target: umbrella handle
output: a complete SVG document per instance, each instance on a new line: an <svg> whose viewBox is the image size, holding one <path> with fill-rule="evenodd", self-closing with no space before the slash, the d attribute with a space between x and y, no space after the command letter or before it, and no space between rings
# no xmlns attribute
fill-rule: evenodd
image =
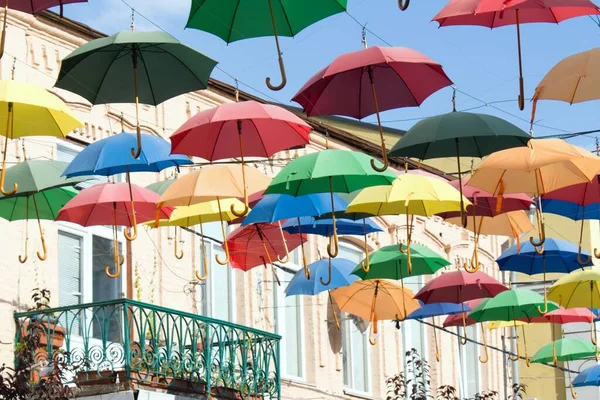
<svg viewBox="0 0 600 400"><path fill-rule="evenodd" d="M174 240L174 254L176 258L176 259L181 260L184 256L184 250L178 251L178 246L177 231L177 227L175 227Z"/></svg>
<svg viewBox="0 0 600 400"><path fill-rule="evenodd" d="M385 140L383 134L383 130L381 122L378 102L373 74L371 67L369 65L368 72L372 93L374 106L376 114L380 138L381 148L381 154L383 162L383 166L381 167L377 166L374 159L371 159L370 162L372 169L378 172L383 172L388 169L389 163L387 155L387 150L385 146Z"/></svg>
<svg viewBox="0 0 600 400"><path fill-rule="evenodd" d="M556 366L558 361L556 351L556 343L557 342L553 341L553 365L555 365ZM553 327L552 329L554 329Z"/></svg>
<svg viewBox="0 0 600 400"><path fill-rule="evenodd" d="M323 280L323 277L319 277L320 283L325 286L329 285L330 284L332 279L332 276L331 271L332 273L331 266L331 258L329 258L328 261L328 280L326 281Z"/></svg>
<svg viewBox="0 0 600 400"><path fill-rule="evenodd" d="M598 249L599 248L594 248L594 254L595 258L600 259L600 253Z"/></svg>
<svg viewBox="0 0 600 400"><path fill-rule="evenodd" d="M595 325L593 321L591 324L590 334L591 332L591 343L596 346L598 344L595 331Z"/></svg>
<svg viewBox="0 0 600 400"><path fill-rule="evenodd" d="M410 0L398 0L398 6L401 11L405 11L408 7L410 3Z"/></svg>
<svg viewBox="0 0 600 400"><path fill-rule="evenodd" d="M433 326L434 324L433 331L433 336L435 348L435 357L437 362L440 362L440 353L438 344L437 333L437 329L435 326L435 317L433 317Z"/></svg>
<svg viewBox="0 0 600 400"><path fill-rule="evenodd" d="M519 360L520 358L520 350L518 340L517 341L516 345L517 347L517 355L515 356L512 355L512 353L509 353L508 356L509 360L514 362Z"/></svg>
<svg viewBox="0 0 600 400"><path fill-rule="evenodd" d="M536 240L534 237L530 237L529 242L537 249L535 249L538 254L542 255L543 253L543 245L546 239L545 229L545 225L543 221L540 221L539 241L536 242ZM538 218L540 218L539 214L539 210L536 210L538 214ZM542 248L540 253L537 248Z"/></svg>
<svg viewBox="0 0 600 400"><path fill-rule="evenodd" d="M134 241L137 237L138 233L137 226L137 220L134 205L133 199L131 199L131 211L133 218L132 217L132 222L133 234L131 235L130 236L129 231L127 228L124 230L124 234L125 238L129 241ZM130 191L130 196L132 197L131 193ZM131 188L130 186L130 190L131 192Z"/></svg>
<svg viewBox="0 0 600 400"><path fill-rule="evenodd" d="M548 305L547 298L548 297L544 296L544 309L543 309L539 306L537 306L537 309L540 314L547 314L548 312Z"/></svg>
<svg viewBox="0 0 600 400"><path fill-rule="evenodd" d="M223 266L227 265L229 263L230 257L229 249L227 239L224 223L223 219L222 218L222 213L220 201L219 197L217 197L217 202L219 214L220 216L221 228L223 239L223 247L225 251L225 260L221 261L218 254L215 255L215 259L217 263Z"/></svg>
<svg viewBox="0 0 600 400"><path fill-rule="evenodd" d="M139 125L139 121L136 128L136 132L137 140L136 138L137 144L137 149L133 148L131 148L131 154L134 159L138 159L140 157L142 149L142 144L141 131ZM137 115L137 110L136 113Z"/></svg>
<svg viewBox="0 0 600 400"><path fill-rule="evenodd" d="M583 259L582 253L582 248L581 244L579 244L577 258L577 262L582 266L589 264L589 263L592 258L591 256L586 256L586 259Z"/></svg>
<svg viewBox="0 0 600 400"><path fill-rule="evenodd" d="M367 242L366 223L366 219L364 218L363 217L364 238L364 242L365 258L366 259L361 262L361 266L362 270L366 273L368 273L370 269L370 263L369 250Z"/></svg>
<svg viewBox="0 0 600 400"><path fill-rule="evenodd" d="M463 268L469 273L474 273L480 270L480 269L482 265L483 264L478 261L478 256L477 247L475 247L472 258L471 257L470 263L464 263ZM478 245L476 241L475 246L477 246Z"/></svg>
<svg viewBox="0 0 600 400"><path fill-rule="evenodd" d="M518 105L520 110L523 111L524 109L525 104L524 89L524 80L522 76L519 79L519 88L520 92L518 96Z"/></svg>
<svg viewBox="0 0 600 400"><path fill-rule="evenodd" d="M202 229L202 224L200 224L201 230L201 241L202 239L201 250L203 259L203 263L205 272L204 275L200 275L199 271L195 271L195 275L196 277L199 281L203 281L207 279L209 274L209 266L207 257L206 253L206 249L204 241L204 235Z"/></svg>
<svg viewBox="0 0 600 400"><path fill-rule="evenodd" d="M136 48L134 47L132 52L133 74L134 91L135 101L136 127L136 131L137 149L131 148L131 154L134 159L138 159L140 157L142 148L142 142L140 125L139 118L139 98L138 85L137 62L137 57Z"/></svg>
<svg viewBox="0 0 600 400"><path fill-rule="evenodd" d="M371 323L371 327L369 337L369 343L373 346L377 344L377 338L372 336L379 334L378 333L378 322L376 317L374 314L372 322Z"/></svg>
<svg viewBox="0 0 600 400"><path fill-rule="evenodd" d="M337 330L341 330L341 326L335 309L333 304L333 300L331 294L331 292L327 292L329 293L329 297L330 303L331 308Z"/></svg>
<svg viewBox="0 0 600 400"><path fill-rule="evenodd" d="M570 389L571 395L574 399L577 399L578 396L574 388L571 383Z"/></svg>
<svg viewBox="0 0 600 400"><path fill-rule="evenodd" d="M266 84L269 89L274 91L278 91L284 88L287 83L287 78L284 64L278 38L277 31L276 23L274 14L272 0L269 0L269 6L273 30L276 46L278 57L279 65L281 73L282 81L280 85L276 86L272 86L270 77L266 77Z"/></svg>
<svg viewBox="0 0 600 400"><path fill-rule="evenodd" d="M336 221L335 212L335 207L333 191L333 183L331 175L329 178L331 208L333 235L329 239L329 243L327 247L327 252L330 258L334 258L337 257L339 248L338 245L338 238Z"/></svg>
<svg viewBox="0 0 600 400"><path fill-rule="evenodd" d="M29 236L28 232L29 206L29 197L27 197L26 202L26 215L25 230L26 234L24 246L24 256L18 255L18 259L21 264L23 264L27 261L28 257L28 246Z"/></svg>
<svg viewBox="0 0 600 400"><path fill-rule="evenodd" d="M45 261L47 257L48 254L43 231L39 215L39 212L36 199L33 195L33 199L34 207L38 224L38 229L39 229L42 247L42 252L41 254L38 250L37 252L37 256L40 261Z"/></svg>
<svg viewBox="0 0 600 400"><path fill-rule="evenodd" d="M277 257L278 261L283 264L288 263L290 259L289 248L288 250L287 242L284 235L281 225L281 221L278 221L280 233L282 238L283 243L285 252L286 254L284 258L282 259L278 254ZM300 235L300 240L302 240L302 238Z"/></svg>
<svg viewBox="0 0 600 400"><path fill-rule="evenodd" d="M483 325L481 325L482 334L482 338L484 346L485 357L483 360L481 356L479 356L479 359L480 363L484 364L488 363L489 359L489 356L487 343L486 338L486 333L484 329Z"/></svg>
<svg viewBox="0 0 600 400"><path fill-rule="evenodd" d="M530 360L528 356L527 348L527 344L525 331L525 327L523 326L521 326L523 336L524 344L524 356L526 363L527 367L530 367Z"/></svg>
<svg viewBox="0 0 600 400"><path fill-rule="evenodd" d="M407 265L408 275L412 274L412 268L411 251L410 253L411 246L411 242L409 241L408 241L405 250L402 246L402 244L400 244L399 249L400 252L407 255Z"/></svg>

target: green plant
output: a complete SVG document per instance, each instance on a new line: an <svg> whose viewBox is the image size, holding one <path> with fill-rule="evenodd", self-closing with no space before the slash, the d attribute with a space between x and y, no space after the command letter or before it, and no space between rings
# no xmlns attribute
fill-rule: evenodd
<svg viewBox="0 0 600 400"><path fill-rule="evenodd" d="M514 383L512 387L512 394L507 397L511 400L521 400L523 399L523 395L524 395L528 394L526 392L527 386L523 384Z"/></svg>

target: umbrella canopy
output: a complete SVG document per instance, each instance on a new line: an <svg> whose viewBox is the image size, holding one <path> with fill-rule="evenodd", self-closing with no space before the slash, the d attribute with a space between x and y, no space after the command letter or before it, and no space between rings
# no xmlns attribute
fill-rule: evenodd
<svg viewBox="0 0 600 400"><path fill-rule="evenodd" d="M52 160L26 160L5 170L5 183L12 185L18 183L18 189L14 196L21 196L35 194L46 189L67 186L73 186L86 180L88 177L65 178L62 176L69 163L65 162ZM7 197L0 194L0 200Z"/></svg>
<svg viewBox="0 0 600 400"><path fill-rule="evenodd" d="M600 194L598 188L600 176L598 176L590 182L581 183L561 188L542 195L542 206L545 212L556 214L575 220L594 219L600 219Z"/></svg>
<svg viewBox="0 0 600 400"><path fill-rule="evenodd" d="M69 201L80 192L71 186L64 186L62 187L56 187L42 190L38 192L20 196L0 197L0 217L9 221L26 220L36 216L42 220L55 220L61 208L65 206ZM37 214L36 211L36 202L37 204Z"/></svg>
<svg viewBox="0 0 600 400"><path fill-rule="evenodd" d="M407 254L400 251L397 245L390 245L382 248L370 255L370 268L368 272L365 272L361 265L355 266L352 273L364 280L375 279L388 279L399 280L410 276L408 271ZM451 264L451 263L433 251L422 245L414 244L412 250L412 260L413 266L412 275L430 275Z"/></svg>
<svg viewBox="0 0 600 400"><path fill-rule="evenodd" d="M319 260L308 265L310 272L310 279L305 278L303 271L298 271L289 283L285 290L286 296L299 295L315 295L328 290L332 290L341 287L347 286L356 281L358 277L350 273L356 264L349 260L338 258L335 259ZM326 278L328 274L329 263L331 263L331 280L328 285L321 284L320 280Z"/></svg>
<svg viewBox="0 0 600 400"><path fill-rule="evenodd" d="M589 308L594 308L600 306L600 268L593 267L582 270L576 271L562 277L551 286L548 293L548 299L557 303L567 308L578 308L582 307Z"/></svg>
<svg viewBox="0 0 600 400"><path fill-rule="evenodd" d="M486 302L474 307L468 316L479 322L490 321L501 321L530 320L535 317L543 315L538 309L544 306L544 297L534 291L522 289L510 289L500 293ZM548 309L551 311L558 309L557 305L552 303L548 303Z"/></svg>
<svg viewBox="0 0 600 400"><path fill-rule="evenodd" d="M477 299L473 300L463 303L462 307L465 311L458 314L450 315L444 320L443 325L444 328L451 327L459 327L463 325L463 319L465 325L468 326L473 325L477 323L477 321L467 316L472 308L476 306L480 303L489 300L488 298L484 299ZM436 304L435 302L431 304Z"/></svg>
<svg viewBox="0 0 600 400"><path fill-rule="evenodd" d="M373 161L371 166L381 172L387 168L388 162L379 112L402 107L418 106L433 93L452 84L440 65L424 55L411 49L398 47L380 47L376 46L339 56L328 66L316 73L299 91L292 100L302 105L308 116L321 115L344 115L360 119L375 113L377 116L384 164L383 168L377 167Z"/></svg>
<svg viewBox="0 0 600 400"><path fill-rule="evenodd" d="M122 133L99 140L85 147L82 151L78 153L65 170L63 175L69 177L88 175L96 175L109 176L129 172L159 172L166 168L192 164L192 162L188 157L179 155L170 155L170 145L168 141L154 135L146 134L141 134L143 149L139 158L135 159L131 157L129 149L136 144L136 134L123 132Z"/></svg>
<svg viewBox="0 0 600 400"><path fill-rule="evenodd" d="M595 318L595 314L590 310L586 308L574 308L566 309L562 307L554 311L549 312L542 317L550 323L558 324L581 323L592 323Z"/></svg>
<svg viewBox="0 0 600 400"><path fill-rule="evenodd" d="M330 216L331 212L330 195L325 193L317 193L295 197L290 195L278 194L272 194L264 196L256 204L251 211L242 222L242 226L254 223L270 223L293 218ZM336 215L343 215L347 207L347 203L338 195L334 193L334 211L341 213Z"/></svg>
<svg viewBox="0 0 600 400"><path fill-rule="evenodd" d="M588 205L581 205L573 202L549 199L542 198L542 207L545 213L549 213L565 217L575 221L594 220L600 220L600 202L592 203ZM569 186L565 189L571 188ZM572 186L578 186L577 184Z"/></svg>
<svg viewBox="0 0 600 400"><path fill-rule="evenodd" d="M474 222L472 218L468 218L466 228L470 231L485 235L495 235L513 237L517 239L521 235L534 229L529 216L523 211L514 211L491 217L476 217ZM448 222L460 226L462 222L459 213L447 213L448 218L444 219Z"/></svg>
<svg viewBox="0 0 600 400"><path fill-rule="evenodd" d="M267 36L274 36L282 75L282 83L277 86L272 85L268 77L266 81L268 87L272 90L281 90L287 82L282 55L279 44L278 36L294 36L305 28L332 15L346 11L347 0L307 0L303 2L301 7L283 0L270 0L266 2L254 3L241 0L230 1L225 4L218 0L201 0L192 2L186 27L202 30L213 34L229 43L243 39Z"/></svg>
<svg viewBox="0 0 600 400"><path fill-rule="evenodd" d="M462 270L446 272L433 279L423 286L414 297L426 304L444 302L448 302L460 304L466 301L490 297L494 297L501 292L508 290L503 284L486 274L480 271L473 273L469 273Z"/></svg>
<svg viewBox="0 0 600 400"><path fill-rule="evenodd" d="M578 374L572 382L572 387L584 387L588 386L599 387L600 385L600 365L596 365L587 368Z"/></svg>
<svg viewBox="0 0 600 400"><path fill-rule="evenodd" d="M154 192L160 195L162 195L166 190L175 180L175 178L171 178L166 180L153 183L146 186L146 189L152 190Z"/></svg>
<svg viewBox="0 0 600 400"><path fill-rule="evenodd" d="M383 232L382 228L371 219L364 219L365 223L362 221L357 221L346 219L336 219L336 224L334 227L332 219L316 219L312 217L301 217L298 224L298 218L293 218L288 220L282 224L282 229L293 234L297 233L314 234L322 236L329 237L333 235L334 231L339 235L362 235L377 232Z"/></svg>
<svg viewBox="0 0 600 400"><path fill-rule="evenodd" d="M231 144L243 141L243 156L262 157L272 157L275 153L288 149L303 146L309 143L309 133L312 128L308 124L291 112L279 106L259 103L255 101L246 101L237 103L225 103L198 113L182 125L171 137L173 154L184 154L197 156L210 161L232 158L240 156L240 148Z"/></svg>
<svg viewBox="0 0 600 400"><path fill-rule="evenodd" d="M472 309L467 306L462 306L458 304L452 303L433 303L431 304L423 305L418 309L412 312L406 319L422 319L439 316L448 315L455 315L460 314L464 312L468 312Z"/></svg>
<svg viewBox="0 0 600 400"><path fill-rule="evenodd" d="M595 356L596 352L594 345L590 342L585 340L573 338L564 338L545 345L537 351L530 361L534 363L542 363L542 364L554 362L554 360L563 361L573 361Z"/></svg>
<svg viewBox="0 0 600 400"><path fill-rule="evenodd" d="M293 235L279 229L279 224L255 224L241 227L235 230L227 237L226 242L230 252L230 263L232 267L246 271L254 267L261 265L273 264L273 258L285 257L288 253L288 250L292 250L300 246L301 242L307 240L306 235ZM225 250L225 243L223 247Z"/></svg>
<svg viewBox="0 0 600 400"><path fill-rule="evenodd" d="M220 200L221 211L219 211L219 206L216 200L196 204L189 206L183 206L175 207L168 219L159 220L159 227L171 226L172 227L189 227L206 223L223 220L228 222L233 220L237 217L230 211L230 206L241 206L243 202L234 198ZM146 222L147 226L154 227L154 221Z"/></svg>
<svg viewBox="0 0 600 400"><path fill-rule="evenodd" d="M69 4L80 3L87 3L89 0L13 0L8 3L10 9L12 9L31 14L37 14L48 9L56 7L60 7L62 17L62 11L63 5Z"/></svg>

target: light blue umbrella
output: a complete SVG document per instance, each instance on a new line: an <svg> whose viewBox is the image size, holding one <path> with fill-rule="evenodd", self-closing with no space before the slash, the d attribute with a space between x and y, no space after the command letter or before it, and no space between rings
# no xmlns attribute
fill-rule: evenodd
<svg viewBox="0 0 600 400"><path fill-rule="evenodd" d="M333 235L333 223L332 219L317 219L310 217L301 217L298 224L298 219L290 219L283 224L281 228L292 234L301 232L305 234L314 234L328 237ZM356 221L348 219L336 219L337 231L337 235L361 235L383 231L380 226L375 223L372 219L367 218L365 219Z"/></svg>
<svg viewBox="0 0 600 400"><path fill-rule="evenodd" d="M600 387L600 365L595 365L584 370L578 375L575 378L572 382L572 387L582 387L591 386Z"/></svg>

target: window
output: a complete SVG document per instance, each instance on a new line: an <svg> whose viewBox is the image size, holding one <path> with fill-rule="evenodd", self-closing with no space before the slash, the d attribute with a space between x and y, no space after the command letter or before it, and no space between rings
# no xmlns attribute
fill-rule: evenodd
<svg viewBox="0 0 600 400"><path fill-rule="evenodd" d="M401 323L403 347L405 353L414 349L422 359L427 360L428 356L427 339L427 333L426 326L421 322L414 320L406 320ZM423 281L421 276L411 276L404 279L404 284L407 289L409 289L415 293L422 287ZM405 360L404 371L407 379L414 379L414 377L407 366Z"/></svg>
<svg viewBox="0 0 600 400"><path fill-rule="evenodd" d="M367 325L357 318L345 315L342 327L342 335L343 345L342 350L343 360L344 386L352 390L367 393L370 391L370 368L368 334L368 329L359 329L359 327L363 328ZM357 263L361 262L364 258L364 254L362 250L354 246L341 242L339 244L339 253L338 257L347 259Z"/></svg>
<svg viewBox="0 0 600 400"><path fill-rule="evenodd" d="M479 346L476 344L469 341L464 346L460 342L460 338L457 336L459 350L460 376L462 389L461 393L462 397L471 398L480 391L479 383ZM466 332L467 337L474 340L478 340L478 325L467 326ZM462 336L462 328L457 328Z"/></svg>
<svg viewBox="0 0 600 400"><path fill-rule="evenodd" d="M282 284L281 287L274 282L275 317L276 321L275 327L276 333L282 336L281 345L281 362L283 375L295 378L304 378L303 324L302 319L303 305L302 296L286 296L284 291L289 281L293 278L293 274L289 272L284 272L280 270L279 277ZM302 261L300 251L297 249L290 253L290 261L284 266L294 271L300 270Z"/></svg>
<svg viewBox="0 0 600 400"><path fill-rule="evenodd" d="M56 160L65 162L70 163L80 151L81 151L82 147L71 144L65 141L60 141L57 145L57 151ZM105 183L109 181L108 177L104 176L94 176L88 180L77 185L76 186L77 188L82 189L90 187L96 184ZM112 177L115 182L118 182L122 181L121 174L119 174Z"/></svg>

